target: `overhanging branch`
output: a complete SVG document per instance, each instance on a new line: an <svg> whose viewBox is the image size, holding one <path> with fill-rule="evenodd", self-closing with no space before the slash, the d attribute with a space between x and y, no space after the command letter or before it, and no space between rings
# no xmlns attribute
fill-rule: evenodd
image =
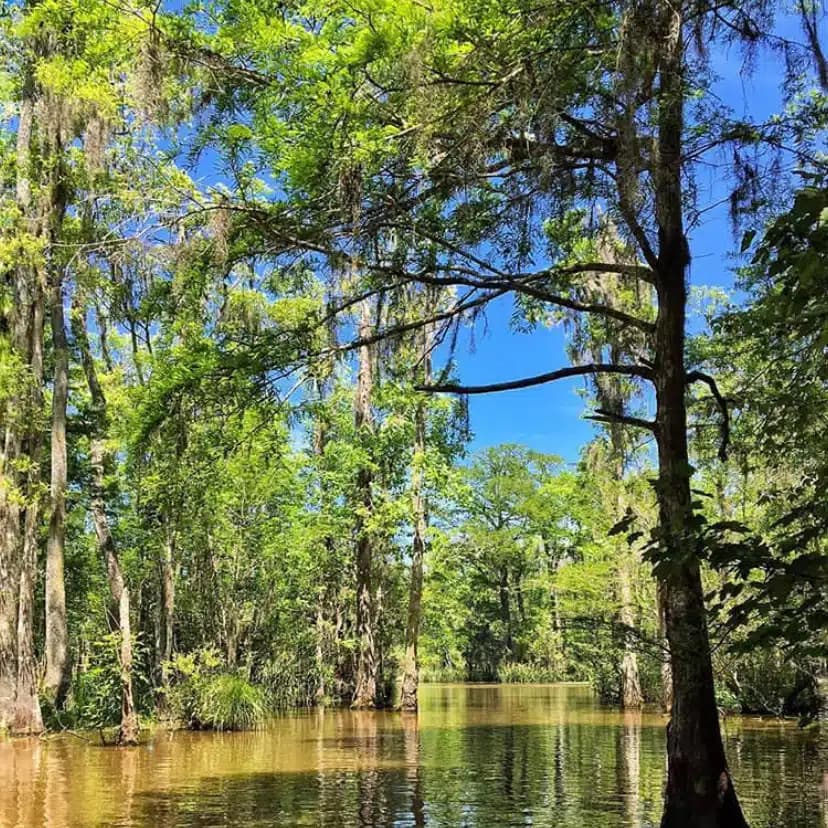
<svg viewBox="0 0 828 828"><path fill-rule="evenodd" d="M557 271L545 271L537 273L528 273L512 278L508 277L486 278L464 268L450 267L451 275L445 276L434 276L427 272L413 273L402 273L388 269L386 272L395 273L405 281L446 287L459 285L487 290L513 291L565 309L584 313L591 313L611 319L650 335L655 329L653 323L613 307L594 302L583 302L537 287L533 283L548 278ZM602 272L612 272L612 266L608 265ZM575 272L566 267L563 272L570 273ZM597 269L598 263L588 265ZM374 269L385 270L375 266Z"/></svg>
<svg viewBox="0 0 828 828"><path fill-rule="evenodd" d="M415 386L415 390L430 393L450 393L468 395L491 393L530 387L572 377L604 373L636 376L649 380L653 380L653 373L651 369L642 365L623 365L611 363L595 363L586 365L573 366L534 376L500 383L476 386L466 386L452 383Z"/></svg>

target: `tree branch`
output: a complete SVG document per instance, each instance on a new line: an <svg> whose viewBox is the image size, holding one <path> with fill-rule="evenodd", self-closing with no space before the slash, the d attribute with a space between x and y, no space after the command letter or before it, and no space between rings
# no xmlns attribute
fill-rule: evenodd
<svg viewBox="0 0 828 828"><path fill-rule="evenodd" d="M687 385L696 382L702 382L707 385L720 410L722 417L720 428L720 443L718 456L721 461L726 461L728 454L728 448L730 437L730 417L727 402L721 393L714 379L710 376L698 370L690 371L686 376Z"/></svg>
<svg viewBox="0 0 828 828"><path fill-rule="evenodd" d="M466 297L448 309L425 318L420 318L380 330L368 336L358 338L314 354L315 357L328 356L337 353L344 353L352 351L364 346L373 344L421 328L426 325L433 324L454 318L465 312L482 306L507 292L504 290L498 290L473 299ZM470 296L475 291L469 291Z"/></svg>
<svg viewBox="0 0 828 828"><path fill-rule="evenodd" d="M553 270L510 278L483 278L473 272L469 275L432 276L427 272L407 274L387 269L391 273L398 273L405 281L442 286L465 286L487 290L512 291L534 297L544 302L574 311L595 314L610 318L651 335L655 326L650 322L610 306L597 303L585 303L535 287L530 283L548 278L555 273L583 272L587 270L587 265L580 271L574 271L568 268L557 271ZM457 273L470 273L462 268L451 268ZM607 272L614 266L608 265L600 271ZM597 263L588 265L597 269Z"/></svg>
<svg viewBox="0 0 828 828"><path fill-rule="evenodd" d="M430 393L449 393L469 395L484 394L530 387L566 378L601 373L619 374L630 376L636 376L650 380L654 379L652 369L642 365L624 365L609 363L594 363L586 365L573 366L534 376L506 382L477 386L465 386L453 383L415 386L415 390Z"/></svg>
<svg viewBox="0 0 828 828"><path fill-rule="evenodd" d="M656 422L627 415L619 414L602 409L596 409L595 414L586 416L586 419L602 423L618 423L644 429L656 434L658 430L658 426Z"/></svg>

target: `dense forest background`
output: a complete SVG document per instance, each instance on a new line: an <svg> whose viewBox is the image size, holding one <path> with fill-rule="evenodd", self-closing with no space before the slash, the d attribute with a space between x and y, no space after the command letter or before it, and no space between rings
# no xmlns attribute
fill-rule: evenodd
<svg viewBox="0 0 828 828"><path fill-rule="evenodd" d="M540 4L509 2L202 2L181 6L101 0L31 0L2 6L3 124L0 144L0 723L14 732L116 726L121 743L135 743L140 723L159 718L194 727L246 727L279 707L335 703L416 709L418 680L589 681L609 703L673 707L668 812L724 807L737 826L716 717L720 709L815 718L826 705L826 488L828 192L824 149L828 97L823 8L818 4L660 2ZM581 377L584 411L596 427L576 464L513 442L472 451L468 397ZM537 377L491 377L492 385L462 386L467 330L483 335L488 305L510 301L509 329L517 336L557 325L566 335L568 358ZM687 289L687 268L711 203L698 175L712 171L730 216L736 291ZM779 111L761 120L731 109L714 93L717 55L778 81ZM695 767L707 781L688 794Z"/></svg>

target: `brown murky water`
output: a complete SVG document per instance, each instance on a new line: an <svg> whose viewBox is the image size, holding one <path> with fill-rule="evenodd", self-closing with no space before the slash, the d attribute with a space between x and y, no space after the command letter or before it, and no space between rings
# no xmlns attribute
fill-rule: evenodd
<svg viewBox="0 0 828 828"><path fill-rule="evenodd" d="M655 714L631 715L598 707L587 687L558 685L495 686L481 685L430 685L423 688L420 717L341 710L314 711L277 718L265 731L239 734L159 733L146 746L125 750L98 747L70 737L0 743L0 827L5 828L90 828L97 826L184 828L215 826L453 826L546 826L558 828L626 828L657 825L664 774L664 719ZM798 730L794 724L732 717L725 724L732 771L753 828L825 828L828 824L828 734Z"/></svg>

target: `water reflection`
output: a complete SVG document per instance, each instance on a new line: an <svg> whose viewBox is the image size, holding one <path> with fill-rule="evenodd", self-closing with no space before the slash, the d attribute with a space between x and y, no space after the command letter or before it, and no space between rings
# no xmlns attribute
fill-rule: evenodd
<svg viewBox="0 0 828 828"><path fill-rule="evenodd" d="M0 743L0 827L5 828L96 828L100 826L176 828L203 826L412 826L546 826L560 828L634 828L657 825L664 774L664 721L660 715L611 711L597 706L587 688L568 686L439 686L424 687L420 716L383 712L317 711L278 718L265 732L242 734L158 734L147 746L124 750L100 748L71 738L48 741L30 740ZM754 828L828 828L828 739L815 731L803 731L788 723L731 718L724 725L733 772Z"/></svg>

